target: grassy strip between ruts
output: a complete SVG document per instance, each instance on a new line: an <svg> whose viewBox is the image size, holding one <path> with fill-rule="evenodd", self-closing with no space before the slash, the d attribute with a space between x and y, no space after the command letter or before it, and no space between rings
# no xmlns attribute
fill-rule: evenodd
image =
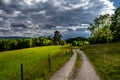
<svg viewBox="0 0 120 80"><path fill-rule="evenodd" d="M81 49L82 50L83 50L88 57L95 67L95 69L99 75L101 79L102 80L120 80L120 50L119 46L120 48L120 43L111 43L107 44L101 44L89 45L80 47Z"/></svg>
<svg viewBox="0 0 120 80"><path fill-rule="evenodd" d="M77 58L74 66L73 71L71 74L71 77L70 75L69 80L74 80L78 75L79 70L81 66L81 57L79 53L77 52L76 51L77 55Z"/></svg>
<svg viewBox="0 0 120 80"><path fill-rule="evenodd" d="M21 80L21 75L20 66L22 62L23 65L23 72L24 80L48 80L51 75L61 67L64 63L68 61L68 60L72 55L71 49L67 47L59 46L48 46L44 47L40 47L32 48L17 50L10 51L0 52L0 80ZM48 55L50 55L50 68L49 66Z"/></svg>

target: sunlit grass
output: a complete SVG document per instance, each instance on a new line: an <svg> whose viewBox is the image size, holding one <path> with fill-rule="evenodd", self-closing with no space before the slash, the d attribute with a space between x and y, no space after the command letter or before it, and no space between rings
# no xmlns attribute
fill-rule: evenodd
<svg viewBox="0 0 120 80"><path fill-rule="evenodd" d="M120 43L113 43L109 44L100 44L85 46L81 47L82 50L86 53L90 60L93 64L95 67L95 68L100 76L101 80L120 80Z"/></svg>
<svg viewBox="0 0 120 80"><path fill-rule="evenodd" d="M27 80L45 80L49 78L51 74L61 67L70 57L73 54L68 54L70 51L69 49L67 54L66 55L66 51L67 47L65 50L65 47L61 46L48 46L46 47L40 47L32 48L17 50L10 51L0 52L0 80L21 80L20 75L20 67L21 63L23 64L24 74L24 79ZM48 70L48 55L50 55L51 61L51 71ZM63 52L60 52L61 51Z"/></svg>

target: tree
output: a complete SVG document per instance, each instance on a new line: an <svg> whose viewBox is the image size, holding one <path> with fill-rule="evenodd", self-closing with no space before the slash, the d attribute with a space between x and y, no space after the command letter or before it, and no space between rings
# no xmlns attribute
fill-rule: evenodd
<svg viewBox="0 0 120 80"><path fill-rule="evenodd" d="M29 39L28 44L29 42L29 46L30 48L33 47L34 44L32 39Z"/></svg>
<svg viewBox="0 0 120 80"><path fill-rule="evenodd" d="M59 31L55 31L54 34L55 32L53 39L54 37L54 43L55 45L59 45L61 40L61 36L62 37Z"/></svg>
<svg viewBox="0 0 120 80"><path fill-rule="evenodd" d="M63 40L61 40L60 43L62 45L66 45L66 42Z"/></svg>
<svg viewBox="0 0 120 80"><path fill-rule="evenodd" d="M3 51L4 49L4 43L2 39L0 39L0 51Z"/></svg>
<svg viewBox="0 0 120 80"><path fill-rule="evenodd" d="M78 42L77 41L73 41L72 44L72 46L77 46L78 44Z"/></svg>
<svg viewBox="0 0 120 80"><path fill-rule="evenodd" d="M17 41L13 39L14 40L9 40L7 45L7 49L10 50L12 50L17 49L17 45L18 45Z"/></svg>
<svg viewBox="0 0 120 80"><path fill-rule="evenodd" d="M89 27L89 31L90 30L92 35L95 36L93 35L97 33L95 32L97 32L101 29L105 27L106 25L109 26L111 25L111 16L108 14L104 14L106 15L101 15L97 18L95 18L94 23Z"/></svg>
<svg viewBox="0 0 120 80"><path fill-rule="evenodd" d="M117 9L116 9L115 13L112 18L112 24L110 28L112 32L114 40L114 41L119 40L120 40L120 7Z"/></svg>
<svg viewBox="0 0 120 80"><path fill-rule="evenodd" d="M94 42L92 40L92 43L100 43L104 43L112 41L113 37L110 29L111 23L111 16L108 14L104 15L102 15L94 20L94 23L89 27L89 31L90 30L92 35L94 38L93 37L94 41Z"/></svg>

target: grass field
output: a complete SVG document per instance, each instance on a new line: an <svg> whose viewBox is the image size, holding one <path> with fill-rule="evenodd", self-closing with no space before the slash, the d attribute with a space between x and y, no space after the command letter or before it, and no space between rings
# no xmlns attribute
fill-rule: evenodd
<svg viewBox="0 0 120 80"><path fill-rule="evenodd" d="M32 48L17 50L10 51L0 52L0 80L21 80L21 73L20 69L21 67L20 68L21 63L23 64L24 74L24 80L47 80L50 76L53 73L63 65L72 55L71 50L67 48L60 46L49 46L45 47L40 47ZM49 69L48 62L48 55L50 55L50 67Z"/></svg>
<svg viewBox="0 0 120 80"><path fill-rule="evenodd" d="M112 43L108 44L100 44L85 46L83 46L82 45L81 50L83 50L89 58L90 60L93 64L94 65L97 72L101 79L102 80L120 80L120 43Z"/></svg>

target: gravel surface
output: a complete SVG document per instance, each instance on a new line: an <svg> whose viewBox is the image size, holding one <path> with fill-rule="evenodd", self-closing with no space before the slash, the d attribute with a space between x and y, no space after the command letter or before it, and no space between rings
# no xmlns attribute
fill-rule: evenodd
<svg viewBox="0 0 120 80"><path fill-rule="evenodd" d="M75 63L77 56L77 54L75 50L73 50L73 55L65 65L59 70L54 74L53 75L50 80L68 80L68 79L70 75L70 73L71 73Z"/></svg>
<svg viewBox="0 0 120 80"><path fill-rule="evenodd" d="M73 51L73 55L67 63L59 70L55 73L53 75L50 80L100 80L99 77L95 71L94 68L84 53L84 52L79 49L74 49ZM76 79L69 79L70 75L71 74L74 67L75 62L77 57L77 53L81 55L81 61L82 59L81 63L82 61L81 65L80 69L79 69L76 77L74 78Z"/></svg>
<svg viewBox="0 0 120 80"><path fill-rule="evenodd" d="M79 49L75 50L81 55L81 61L82 59L81 68L79 70L78 75L75 80L100 80L98 75L96 73L92 65L84 53L84 52Z"/></svg>

